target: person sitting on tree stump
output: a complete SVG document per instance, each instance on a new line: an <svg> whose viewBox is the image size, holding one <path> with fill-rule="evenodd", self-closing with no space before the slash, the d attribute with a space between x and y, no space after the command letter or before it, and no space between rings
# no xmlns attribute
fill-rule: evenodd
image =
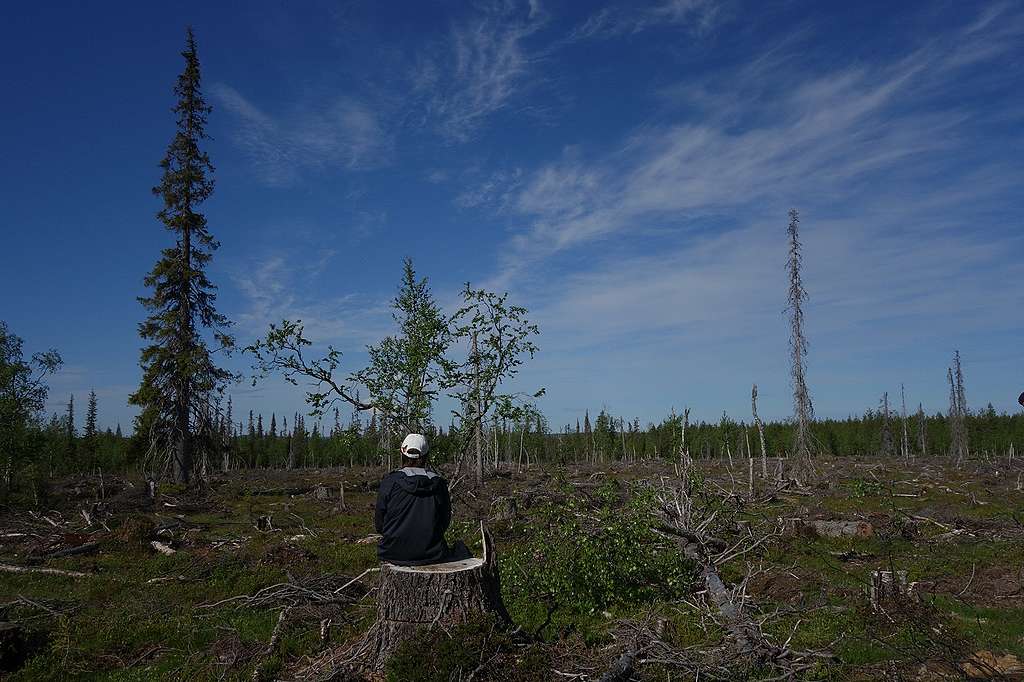
<svg viewBox="0 0 1024 682"><path fill-rule="evenodd" d="M451 520L451 505L447 481L434 470L426 468L429 446L423 434L408 434L401 446L402 468L389 474L382 480L378 493L375 514L375 529L382 537L378 545L378 555L381 561L396 565L417 566L460 560L471 556L462 542L449 549L444 536Z"/></svg>

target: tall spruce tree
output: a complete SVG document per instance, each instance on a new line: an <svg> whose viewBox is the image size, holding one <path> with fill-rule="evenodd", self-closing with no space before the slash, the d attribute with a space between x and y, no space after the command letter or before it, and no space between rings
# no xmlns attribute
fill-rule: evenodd
<svg viewBox="0 0 1024 682"><path fill-rule="evenodd" d="M94 390L90 390L84 433L83 443L86 456L86 466L90 468L96 465L96 460L98 449L97 415L98 411L97 402L97 398Z"/></svg>
<svg viewBox="0 0 1024 682"><path fill-rule="evenodd" d="M74 401L74 395L70 395L66 410L65 427L65 451L66 463L73 466L76 452L76 435Z"/></svg>
<svg viewBox="0 0 1024 682"><path fill-rule="evenodd" d="M140 337L149 343L140 352L144 378L130 402L143 408L139 423L148 432L151 454L169 456L176 481L189 483L194 465L194 438L212 428L208 418L211 396L222 389L232 374L215 365L212 352L203 334L204 329L210 332L220 351L229 352L235 341L225 332L230 322L215 309L216 289L204 271L218 245L208 230L206 217L196 209L213 193L213 167L207 154L199 148L200 142L207 138L205 127L211 109L201 94L200 64L191 27L186 33L185 66L173 91L179 100L172 110L177 116L177 130L160 165L164 172L159 185L153 188L154 194L162 198L164 205L157 215L166 228L175 234L176 244L163 250L161 257L144 281L152 295L138 298L150 315L139 326Z"/></svg>

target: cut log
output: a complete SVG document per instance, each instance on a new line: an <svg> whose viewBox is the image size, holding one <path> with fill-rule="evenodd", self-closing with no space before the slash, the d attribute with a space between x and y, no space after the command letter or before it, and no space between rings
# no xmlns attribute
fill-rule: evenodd
<svg viewBox="0 0 1024 682"><path fill-rule="evenodd" d="M398 566L386 563L382 564L378 595L377 621L363 639L357 654L370 669L381 670L397 647L420 630L465 624L486 614L493 614L506 624L512 622L501 599L498 567L491 536L481 523L485 557L425 566Z"/></svg>
<svg viewBox="0 0 1024 682"><path fill-rule="evenodd" d="M844 537L868 538L873 535L873 528L870 523L863 521L814 521L813 528L820 536L837 538Z"/></svg>
<svg viewBox="0 0 1024 682"><path fill-rule="evenodd" d="M77 555L89 554L99 549L99 542L88 542L80 545L64 548L48 553L46 558L56 558Z"/></svg>
<svg viewBox="0 0 1024 682"><path fill-rule="evenodd" d="M166 544L158 541L151 541L150 546L155 550L161 554L166 555L172 555L177 552L173 548Z"/></svg>
<svg viewBox="0 0 1024 682"><path fill-rule="evenodd" d="M811 537L818 536L836 538L850 537L855 538L868 538L873 536L874 532L873 526L865 521L846 521L842 520L834 521L816 520L809 523L798 517L783 518L784 534L789 537L798 536Z"/></svg>
<svg viewBox="0 0 1024 682"><path fill-rule="evenodd" d="M18 566L6 564L0 564L0 572L17 573L32 573L61 576L75 578L89 577L90 574L75 571L71 571L52 568L40 567L32 567Z"/></svg>

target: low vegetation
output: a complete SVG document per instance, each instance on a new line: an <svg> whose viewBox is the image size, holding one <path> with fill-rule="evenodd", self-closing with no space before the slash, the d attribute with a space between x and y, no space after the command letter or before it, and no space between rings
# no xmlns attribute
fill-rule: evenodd
<svg viewBox="0 0 1024 682"><path fill-rule="evenodd" d="M6 640L2 658L10 679L264 679L301 677L302 662L331 646L357 638L374 619L374 573L363 573L377 564L370 517L379 469L357 468L245 474L213 479L204 490L165 486L150 500L143 481L79 476L62 480L53 503L33 509L6 508L0 516L0 620L16 625L19 637ZM817 482L805 490L758 476L752 494L721 459L695 463L689 475L693 501L713 517L707 542L743 543L752 549L716 566L728 588L769 645L802 655L796 676L803 679L989 678L1016 674L1024 657L1024 520L1020 516L1019 463L973 461L960 470L941 460L900 466L877 459L821 460ZM516 625L511 631L486 620L453 632L429 631L395 655L386 674L395 680L514 679L597 679L633 648L639 652L631 664L636 679L664 679L700 664L711 679L765 679L778 675L780 662L736 653L728 624L714 606L694 561L671 530L663 503L680 484L676 469L650 461L625 466L535 467L516 473L504 467L481 488L455 483L456 535L476 543L475 522L485 520L497 538L504 597ZM872 609L866 591L874 570L907 571L909 594ZM813 529L823 519L869 523L867 535L829 538ZM11 567L59 572L10 572Z"/></svg>

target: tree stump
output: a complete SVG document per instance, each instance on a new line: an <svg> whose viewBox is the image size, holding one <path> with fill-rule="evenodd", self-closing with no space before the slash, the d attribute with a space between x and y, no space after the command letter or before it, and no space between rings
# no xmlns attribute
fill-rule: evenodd
<svg viewBox="0 0 1024 682"><path fill-rule="evenodd" d="M491 515L493 520L499 522L515 522L518 517L518 505L515 497L508 496L506 497L499 497L494 500L491 507Z"/></svg>
<svg viewBox="0 0 1024 682"><path fill-rule="evenodd" d="M464 624L485 614L493 614L506 623L511 622L501 597L498 567L491 536L481 523L484 550L483 557L427 566L399 566L382 563L378 593L377 621L360 643L358 655L370 669L382 670L391 655L401 644L420 630Z"/></svg>
<svg viewBox="0 0 1024 682"><path fill-rule="evenodd" d="M910 595L911 588L907 581L907 571L903 570L892 571L876 570L871 573L871 581L868 587L868 594L871 606L875 610L882 608L885 604L900 600Z"/></svg>

